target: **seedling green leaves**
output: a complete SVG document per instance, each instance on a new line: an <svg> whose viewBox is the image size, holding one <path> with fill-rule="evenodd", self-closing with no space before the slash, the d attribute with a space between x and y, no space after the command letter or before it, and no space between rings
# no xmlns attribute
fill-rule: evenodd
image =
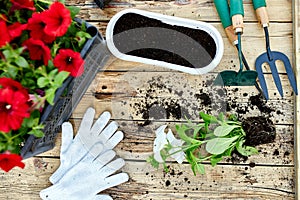
<svg viewBox="0 0 300 200"><path fill-rule="evenodd" d="M189 120L187 120L188 124L178 124L175 126L177 135L184 142L182 146L173 146L169 143L160 151L163 161L162 163L165 169L169 169L166 166L166 160L176 153L180 152L184 152L186 161L190 163L192 171L196 175L197 173L204 174L205 172L204 161L209 161L213 167L225 157L230 157L233 151L235 150L243 156L248 156L259 153L254 147L246 146L244 144L246 134L242 127L242 123L238 121L236 115L230 115L226 118L223 113L216 117L211 115L200 112L200 116L203 121L204 122L196 124ZM150 156L147 161L151 163L153 167L158 168L160 163L152 156Z"/></svg>

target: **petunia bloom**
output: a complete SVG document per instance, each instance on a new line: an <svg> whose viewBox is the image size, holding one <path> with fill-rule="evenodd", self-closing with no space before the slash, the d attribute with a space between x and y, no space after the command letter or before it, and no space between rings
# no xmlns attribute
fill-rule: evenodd
<svg viewBox="0 0 300 200"><path fill-rule="evenodd" d="M70 75L74 77L78 77L78 76L82 75L82 74L84 70L84 60L81 58L80 53L74 51L70 49L60 49L59 52L53 61L54 66L58 68L60 72L61 71L65 71L70 72Z"/></svg>
<svg viewBox="0 0 300 200"><path fill-rule="evenodd" d="M9 88L13 90L14 91L18 91L22 93L23 93L24 96L28 95L28 93L27 89L23 87L20 83L10 78L5 77L1 77L0 80L0 88Z"/></svg>
<svg viewBox="0 0 300 200"><path fill-rule="evenodd" d="M51 43L57 38L54 36L52 36L48 34L47 33L45 30L46 23L44 21L44 16L45 12L41 12L43 13L33 13L32 17L28 20L28 24L27 29L30 30L30 36L34 39L41 40L46 43Z"/></svg>
<svg viewBox="0 0 300 200"><path fill-rule="evenodd" d="M32 0L11 0L12 4L13 4L12 9L13 12L15 10L26 9L34 11L35 9L34 5L34 1Z"/></svg>
<svg viewBox="0 0 300 200"><path fill-rule="evenodd" d="M25 89L21 88L19 91L18 87L18 83L17 85L14 80L10 79L9 83L6 81L10 78L0 78L0 120L1 118L0 131L1 131L6 133L12 130L16 130L20 128L23 122L24 118L26 118L30 116L28 101L29 101L29 96ZM12 86L6 84L13 83ZM2 85L1 82L5 82Z"/></svg>
<svg viewBox="0 0 300 200"><path fill-rule="evenodd" d="M168 153L172 154L171 157L181 164L183 161L185 157L185 153L181 150L181 146L183 145L184 141L175 138L171 130L172 129L169 129L167 135L165 132L166 125L162 125L155 131L156 135L156 139L154 141L153 151L154 153L154 159L162 164L163 160L160 153L161 151L168 143L172 145L173 148L171 150L170 149Z"/></svg>
<svg viewBox="0 0 300 200"><path fill-rule="evenodd" d="M0 155L0 168L5 171L7 172L11 170L13 168L17 166L23 169L25 166L26 165L22 162L22 157L20 155L9 153L11 152L7 151L1 154Z"/></svg>
<svg viewBox="0 0 300 200"><path fill-rule="evenodd" d="M48 62L51 58L51 52L48 46L43 43L44 42L40 40L36 40L32 38L29 39L25 41L24 40L23 46L26 47L27 50L29 50L30 58L33 60L43 60L44 64L44 65L48 65Z"/></svg>
<svg viewBox="0 0 300 200"><path fill-rule="evenodd" d="M45 32L49 34L50 35L58 37L63 36L67 31L72 21L70 12L62 3L58 2L54 2L50 7L49 10L44 11L44 21L46 24L45 28Z"/></svg>

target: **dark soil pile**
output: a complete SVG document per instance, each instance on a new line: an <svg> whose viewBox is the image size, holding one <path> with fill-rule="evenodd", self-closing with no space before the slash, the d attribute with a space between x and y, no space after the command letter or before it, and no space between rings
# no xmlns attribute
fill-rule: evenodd
<svg viewBox="0 0 300 200"><path fill-rule="evenodd" d="M116 23L113 32L113 36L114 44L119 51L125 54L162 61L192 68L201 68L207 66L212 61L216 54L216 45L213 38L205 31L198 29L194 29L186 27L167 24L155 19L146 17L135 13L127 13L120 17Z"/></svg>
<svg viewBox="0 0 300 200"><path fill-rule="evenodd" d="M270 143L274 142L276 135L276 131L275 127L273 123L270 119L267 118L262 116L257 116L259 117L249 117L243 120L242 122L242 126L244 130L246 133L246 140L245 145L252 146L254 146L262 144Z"/></svg>

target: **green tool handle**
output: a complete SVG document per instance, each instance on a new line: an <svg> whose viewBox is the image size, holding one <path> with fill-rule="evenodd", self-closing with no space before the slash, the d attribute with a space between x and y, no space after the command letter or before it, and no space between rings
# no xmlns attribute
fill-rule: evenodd
<svg viewBox="0 0 300 200"><path fill-rule="evenodd" d="M224 29L225 29L230 26L232 25L230 14L229 6L227 2L227 0L214 0L215 8L216 6L217 11L222 23Z"/></svg>
<svg viewBox="0 0 300 200"><path fill-rule="evenodd" d="M244 11L243 4L243 0L230 0L230 14L232 21L233 29L235 30L236 34L238 33L242 33L243 31L244 26L243 23Z"/></svg>
<svg viewBox="0 0 300 200"><path fill-rule="evenodd" d="M266 3L265 0L253 0L253 6L256 12L256 15L258 20L260 24L262 24L263 27L267 27L269 25L269 21L268 14L266 7Z"/></svg>
<svg viewBox="0 0 300 200"><path fill-rule="evenodd" d="M266 3L265 0L253 0L253 6L255 10L261 7L266 7Z"/></svg>
<svg viewBox="0 0 300 200"><path fill-rule="evenodd" d="M230 9L227 0L214 0L214 3L217 11L222 23L223 27L228 38L230 42L234 45L236 45L237 37L234 32L232 25L230 14Z"/></svg>

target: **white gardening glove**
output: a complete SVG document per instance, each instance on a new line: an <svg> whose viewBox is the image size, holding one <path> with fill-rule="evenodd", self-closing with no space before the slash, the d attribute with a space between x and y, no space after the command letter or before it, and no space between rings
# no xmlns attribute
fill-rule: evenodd
<svg viewBox="0 0 300 200"><path fill-rule="evenodd" d="M94 150L94 157L108 150L112 149L122 140L124 136L122 132L117 130L118 124L114 121L107 125L109 120L111 116L109 112L103 112L94 124L93 123L95 112L94 108L88 108L83 118L81 123L77 135L73 140L73 129L71 124L67 122L63 123L62 128L62 143L60 155L60 161L61 163L58 169L53 174L50 178L50 182L54 184L60 180L66 172L84 158L91 148L95 149Z"/></svg>
<svg viewBox="0 0 300 200"><path fill-rule="evenodd" d="M97 195L97 193L120 184L128 181L129 177L126 173L113 174L124 166L125 162L122 158L114 159L116 160L111 161L116 155L112 149L100 154L96 159L92 160L93 155L89 154L84 158L76 165L67 172L65 174L59 181L59 182L50 187L45 189L40 192L40 197L44 200L97 200L101 199L103 200L112 199L109 195ZM94 148L90 150L94 153Z"/></svg>

